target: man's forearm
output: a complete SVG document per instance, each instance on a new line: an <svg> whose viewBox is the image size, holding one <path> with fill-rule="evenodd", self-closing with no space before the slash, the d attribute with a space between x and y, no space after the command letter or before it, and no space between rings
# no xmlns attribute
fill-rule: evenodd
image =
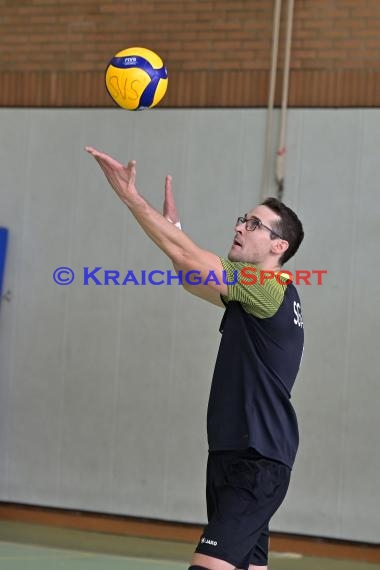
<svg viewBox="0 0 380 570"><path fill-rule="evenodd" d="M84 149L91 154L98 162L111 186L120 199L125 203L139 224L147 235L171 260L178 270L197 270L203 279L207 279L206 284L197 286L197 295L213 303L220 304L220 294L225 295L227 291L227 287L222 278L222 266L219 257L212 253L198 247L191 239L156 210L139 194L135 186L136 170L136 161L129 161L127 165L122 164L105 153L98 151L92 147L88 146ZM171 200L170 177L166 178L166 196L171 206L171 211L176 213ZM208 280L209 273L216 278Z"/></svg>
<svg viewBox="0 0 380 570"><path fill-rule="evenodd" d="M139 194L135 194L127 199L123 200L139 224L147 235L179 268L183 268L186 260L195 259L200 249L193 241L174 224L170 222L160 213L156 210Z"/></svg>

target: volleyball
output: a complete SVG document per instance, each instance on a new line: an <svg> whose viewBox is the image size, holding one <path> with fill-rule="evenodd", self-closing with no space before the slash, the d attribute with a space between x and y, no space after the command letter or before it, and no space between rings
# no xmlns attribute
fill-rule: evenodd
<svg viewBox="0 0 380 570"><path fill-rule="evenodd" d="M138 110L149 109L156 106L162 99L166 93L168 82L168 74L163 62L159 55L148 49L140 47L131 47L120 51L114 55L107 67L105 75L105 81L108 92L112 98L120 107L130 110Z"/></svg>

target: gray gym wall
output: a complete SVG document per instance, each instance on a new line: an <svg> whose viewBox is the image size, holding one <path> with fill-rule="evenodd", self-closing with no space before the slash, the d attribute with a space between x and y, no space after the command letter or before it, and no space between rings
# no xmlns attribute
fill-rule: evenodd
<svg viewBox="0 0 380 570"><path fill-rule="evenodd" d="M12 302L2 302L0 317L0 500L47 506L201 523L205 522L206 407L219 338L218 327L223 311L184 292L179 286L83 285L83 267L113 269L124 275L131 269L139 278L141 270L171 269L170 263L142 232L124 205L114 195L95 161L82 150L87 143L104 150L121 160L137 159L139 191L156 207L161 210L165 174L171 173L184 230L201 246L224 255L230 247L235 219L258 202L262 168L266 110L159 110L137 113L118 110L55 110L1 109L1 196L0 223L11 230L4 288L12 291ZM378 261L380 110L290 110L288 125L285 201L299 213L306 231L305 243L288 269L327 269L321 287L314 276L311 286L300 285L307 340L302 368L293 390L293 402L299 416L301 443L288 498L272 524L274 530L378 543L380 528L378 503L380 386L378 370L379 274ZM76 272L75 282L65 287L55 284L51 275L58 266L69 266Z"/></svg>

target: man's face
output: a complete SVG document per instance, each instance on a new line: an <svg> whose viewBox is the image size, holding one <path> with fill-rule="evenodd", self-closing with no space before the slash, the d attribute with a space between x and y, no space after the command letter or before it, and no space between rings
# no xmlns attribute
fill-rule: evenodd
<svg viewBox="0 0 380 570"><path fill-rule="evenodd" d="M275 254L273 248L275 240L271 239L271 233L264 227L257 227L253 232L246 229L245 222L235 226L235 237L227 258L231 261L249 262L258 265L265 265L269 258L272 259ZM257 218L266 226L275 230L275 222L280 219L268 206L259 205L248 213L246 219L254 217Z"/></svg>

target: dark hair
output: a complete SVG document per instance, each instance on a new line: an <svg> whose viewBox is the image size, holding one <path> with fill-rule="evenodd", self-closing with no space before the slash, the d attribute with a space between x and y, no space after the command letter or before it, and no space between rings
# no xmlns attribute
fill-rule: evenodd
<svg viewBox="0 0 380 570"><path fill-rule="evenodd" d="M288 248L279 260L280 265L282 265L288 261L297 251L304 237L304 233L301 221L299 219L293 210L292 210L276 198L270 197L265 200L262 204L270 209L279 216L280 220L276 221L273 226L274 231L290 244ZM276 238L275 234L271 234L272 239Z"/></svg>

